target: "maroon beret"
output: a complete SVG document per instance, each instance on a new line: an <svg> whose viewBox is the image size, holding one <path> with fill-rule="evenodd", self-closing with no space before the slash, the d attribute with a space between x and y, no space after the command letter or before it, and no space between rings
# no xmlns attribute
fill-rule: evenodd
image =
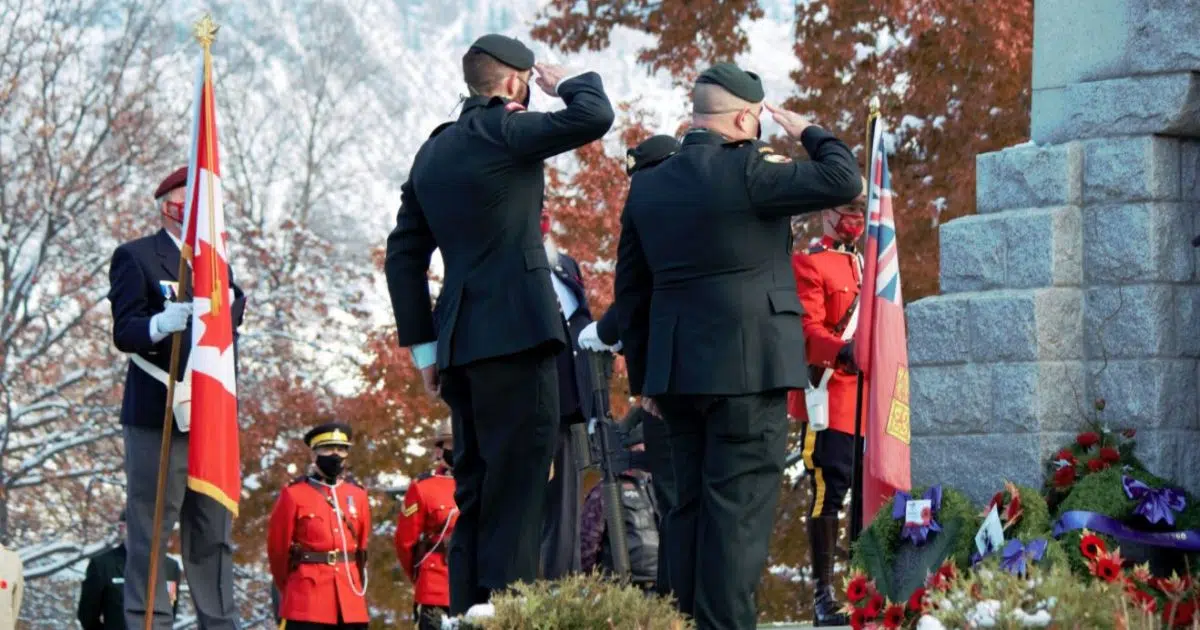
<svg viewBox="0 0 1200 630"><path fill-rule="evenodd" d="M187 186L188 167L184 166L171 173L160 184L154 193L154 198L158 199L164 196L171 191L178 188Z"/></svg>

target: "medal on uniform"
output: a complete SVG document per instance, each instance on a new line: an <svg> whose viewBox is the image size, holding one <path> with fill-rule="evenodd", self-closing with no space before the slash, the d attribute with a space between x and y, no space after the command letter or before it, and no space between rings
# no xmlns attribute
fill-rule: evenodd
<svg viewBox="0 0 1200 630"><path fill-rule="evenodd" d="M178 282L163 280L159 282L160 286L160 290L165 300L171 302L176 301L178 294Z"/></svg>
<svg viewBox="0 0 1200 630"><path fill-rule="evenodd" d="M354 500L352 496L347 496L347 504L349 513L352 517L356 517L357 513L355 504Z"/></svg>

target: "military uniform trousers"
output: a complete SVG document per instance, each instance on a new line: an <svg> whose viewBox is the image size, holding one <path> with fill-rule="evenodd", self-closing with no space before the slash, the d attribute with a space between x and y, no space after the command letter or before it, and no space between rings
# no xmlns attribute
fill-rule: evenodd
<svg viewBox="0 0 1200 630"><path fill-rule="evenodd" d="M534 582L538 575L540 535L547 483L559 425L559 408L557 374L553 352L537 348L519 353L447 368L441 372L441 395L451 408L455 447L454 463L455 501L460 511L448 552L451 614L463 614L474 604L487 602L492 593L519 581Z"/></svg>
<svg viewBox="0 0 1200 630"><path fill-rule="evenodd" d="M170 442L164 514L162 522L159 568L167 566L166 545L177 520L180 524L184 570L201 628L205 630L229 630L239 628L233 594L232 517L227 509L211 498L188 489L186 485L188 469L188 435L173 427ZM126 424L123 428L127 487L127 530L124 601L127 628L142 628L145 611L162 430ZM174 626L173 607L168 590L165 570L158 571L152 626L157 630L168 630Z"/></svg>
<svg viewBox="0 0 1200 630"><path fill-rule="evenodd" d="M581 571L580 544L580 524L582 472L578 466L579 455L571 433L571 424L584 422L582 415L577 411L571 415L561 418L556 443L551 476L548 484L541 536L541 577L545 579L558 579Z"/></svg>
<svg viewBox="0 0 1200 630"><path fill-rule="evenodd" d="M670 575L668 568L667 540L667 516L676 504L675 493L675 478L672 464L670 438L666 422L662 419L646 414L643 425L648 471L651 475L651 486L660 516L659 529L660 544L658 550L658 564L655 591L659 594L670 594Z"/></svg>
<svg viewBox="0 0 1200 630"><path fill-rule="evenodd" d="M664 395L655 398L668 427L676 489L676 504L667 517L666 540L669 581L681 611L692 616L700 630L740 630L756 628L755 593L766 563L786 453L788 422L786 414L786 389L739 396Z"/></svg>
<svg viewBox="0 0 1200 630"><path fill-rule="evenodd" d="M802 423L802 456L806 475L810 481L813 499L809 516L814 519L823 516L837 517L852 486L854 436L832 429L811 432L807 423ZM863 441L861 437L858 441L858 447L862 449Z"/></svg>

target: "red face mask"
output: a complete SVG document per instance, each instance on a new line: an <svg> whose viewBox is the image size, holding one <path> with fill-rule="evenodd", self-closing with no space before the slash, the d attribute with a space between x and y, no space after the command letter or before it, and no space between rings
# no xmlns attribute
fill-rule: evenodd
<svg viewBox="0 0 1200 630"><path fill-rule="evenodd" d="M164 201L162 213L166 217L178 222L182 223L184 216L184 204L180 202Z"/></svg>
<svg viewBox="0 0 1200 630"><path fill-rule="evenodd" d="M543 236L550 232L550 217L546 214L541 215L541 232Z"/></svg>
<svg viewBox="0 0 1200 630"><path fill-rule="evenodd" d="M853 212L849 213L839 213L839 218L834 227L835 231L842 240L847 241L857 241L862 235L865 230L865 219L861 213Z"/></svg>

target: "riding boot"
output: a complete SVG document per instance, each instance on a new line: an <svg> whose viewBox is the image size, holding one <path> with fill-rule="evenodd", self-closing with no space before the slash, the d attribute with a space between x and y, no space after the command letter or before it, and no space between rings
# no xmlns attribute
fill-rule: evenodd
<svg viewBox="0 0 1200 630"><path fill-rule="evenodd" d="M832 576L838 530L838 519L836 515L808 518L808 530L811 560L814 582L814 626L844 626L849 624L849 618L842 610L835 597Z"/></svg>

